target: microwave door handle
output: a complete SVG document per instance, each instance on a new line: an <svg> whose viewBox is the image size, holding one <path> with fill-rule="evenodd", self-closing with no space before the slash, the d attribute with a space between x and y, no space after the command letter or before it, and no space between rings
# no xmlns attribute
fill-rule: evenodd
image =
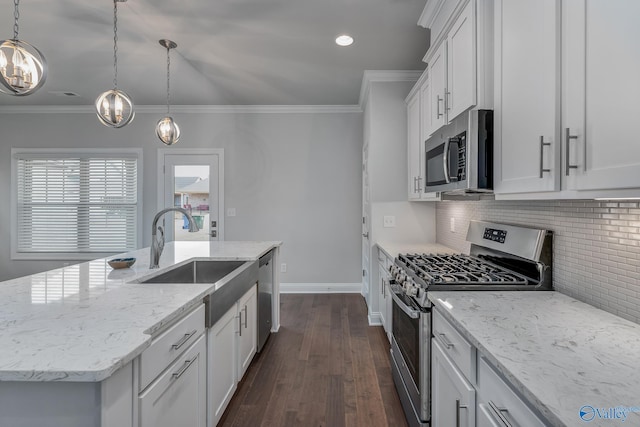
<svg viewBox="0 0 640 427"><path fill-rule="evenodd" d="M443 166L445 178L446 183L449 184L451 181L450 177L449 162L449 157L450 139L447 139L444 145L443 160Z"/></svg>

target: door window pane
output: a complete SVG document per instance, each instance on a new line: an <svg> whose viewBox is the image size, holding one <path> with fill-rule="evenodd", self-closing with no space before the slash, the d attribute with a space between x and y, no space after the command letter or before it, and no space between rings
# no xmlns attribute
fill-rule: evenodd
<svg viewBox="0 0 640 427"><path fill-rule="evenodd" d="M174 168L174 191L173 200L174 206L182 207L191 213L200 230L195 233L189 233L189 227L185 216L178 212L173 215L174 225L174 235L176 241L205 241L209 240L210 228L210 201L209 197L210 181L210 167L207 165L176 165Z"/></svg>

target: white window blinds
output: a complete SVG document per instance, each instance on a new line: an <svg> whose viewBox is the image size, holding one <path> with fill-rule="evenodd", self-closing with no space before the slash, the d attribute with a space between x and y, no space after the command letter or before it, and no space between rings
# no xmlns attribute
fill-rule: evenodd
<svg viewBox="0 0 640 427"><path fill-rule="evenodd" d="M90 153L85 155L69 154L54 154L18 153L16 157L16 211L17 253L91 253L128 251L137 248L138 192L138 159L136 154L112 155Z"/></svg>

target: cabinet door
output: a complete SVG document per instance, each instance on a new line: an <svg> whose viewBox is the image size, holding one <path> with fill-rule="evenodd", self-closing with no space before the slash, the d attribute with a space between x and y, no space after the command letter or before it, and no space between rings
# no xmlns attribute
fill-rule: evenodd
<svg viewBox="0 0 640 427"><path fill-rule="evenodd" d="M206 346L204 334L189 349L139 396L140 427L169 427L182 426L205 427L206 421Z"/></svg>
<svg viewBox="0 0 640 427"><path fill-rule="evenodd" d="M419 91L407 102L408 134L408 180L408 196L409 200L420 199L420 191L418 191L418 181L420 176L420 148L421 144L420 127L420 93Z"/></svg>
<svg viewBox="0 0 640 427"><path fill-rule="evenodd" d="M430 119L431 109L429 98L430 94L430 80L428 76L422 83L419 90L420 96L420 133L419 140L423 143L430 137L433 132ZM421 160L423 155L421 151Z"/></svg>
<svg viewBox="0 0 640 427"><path fill-rule="evenodd" d="M465 7L449 32L447 39L447 85L445 105L448 123L463 112L476 104L476 36L475 1L471 0Z"/></svg>
<svg viewBox="0 0 640 427"><path fill-rule="evenodd" d="M237 379L237 355L236 336L238 329L237 305L235 304L208 332L208 386L208 426L215 426L223 414L236 389Z"/></svg>
<svg viewBox="0 0 640 427"><path fill-rule="evenodd" d="M563 2L563 123L564 153L568 156L565 163L568 167L567 188L580 190L636 188L640 186L640 144L638 140L637 120L640 115L640 49L638 49L640 4L637 0L610 0L605 2L594 0L572 0ZM566 129L573 138L566 139Z"/></svg>
<svg viewBox="0 0 640 427"><path fill-rule="evenodd" d="M257 346L257 286L255 286L245 294L238 302L239 327L238 348L238 373L237 380L240 381L250 364L256 352Z"/></svg>
<svg viewBox="0 0 640 427"><path fill-rule="evenodd" d="M430 118L429 127L434 133L446 123L445 110L445 95L447 74L446 70L447 66L447 62L446 58L447 52L447 46L446 41L443 41L429 61L428 68L430 82L429 87L429 102Z"/></svg>
<svg viewBox="0 0 640 427"><path fill-rule="evenodd" d="M432 426L448 426L475 427L475 391L473 387L448 358L440 347L436 339L432 339Z"/></svg>
<svg viewBox="0 0 640 427"><path fill-rule="evenodd" d="M560 44L560 0L495 0L495 110L494 119L495 165L495 193L517 193L547 191L560 190L560 129L559 125L560 107L559 66Z"/></svg>

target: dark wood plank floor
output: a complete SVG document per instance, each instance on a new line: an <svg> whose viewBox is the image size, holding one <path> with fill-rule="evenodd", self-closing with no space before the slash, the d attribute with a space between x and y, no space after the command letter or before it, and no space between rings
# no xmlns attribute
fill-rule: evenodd
<svg viewBox="0 0 640 427"><path fill-rule="evenodd" d="M219 424L221 426L295 426L328 427L351 426L407 426L393 382L390 366L389 345L382 327L369 327L367 321L367 309L361 294L311 294L301 295L283 294L281 298L281 326L279 332L271 335L262 353L256 356Z"/></svg>

